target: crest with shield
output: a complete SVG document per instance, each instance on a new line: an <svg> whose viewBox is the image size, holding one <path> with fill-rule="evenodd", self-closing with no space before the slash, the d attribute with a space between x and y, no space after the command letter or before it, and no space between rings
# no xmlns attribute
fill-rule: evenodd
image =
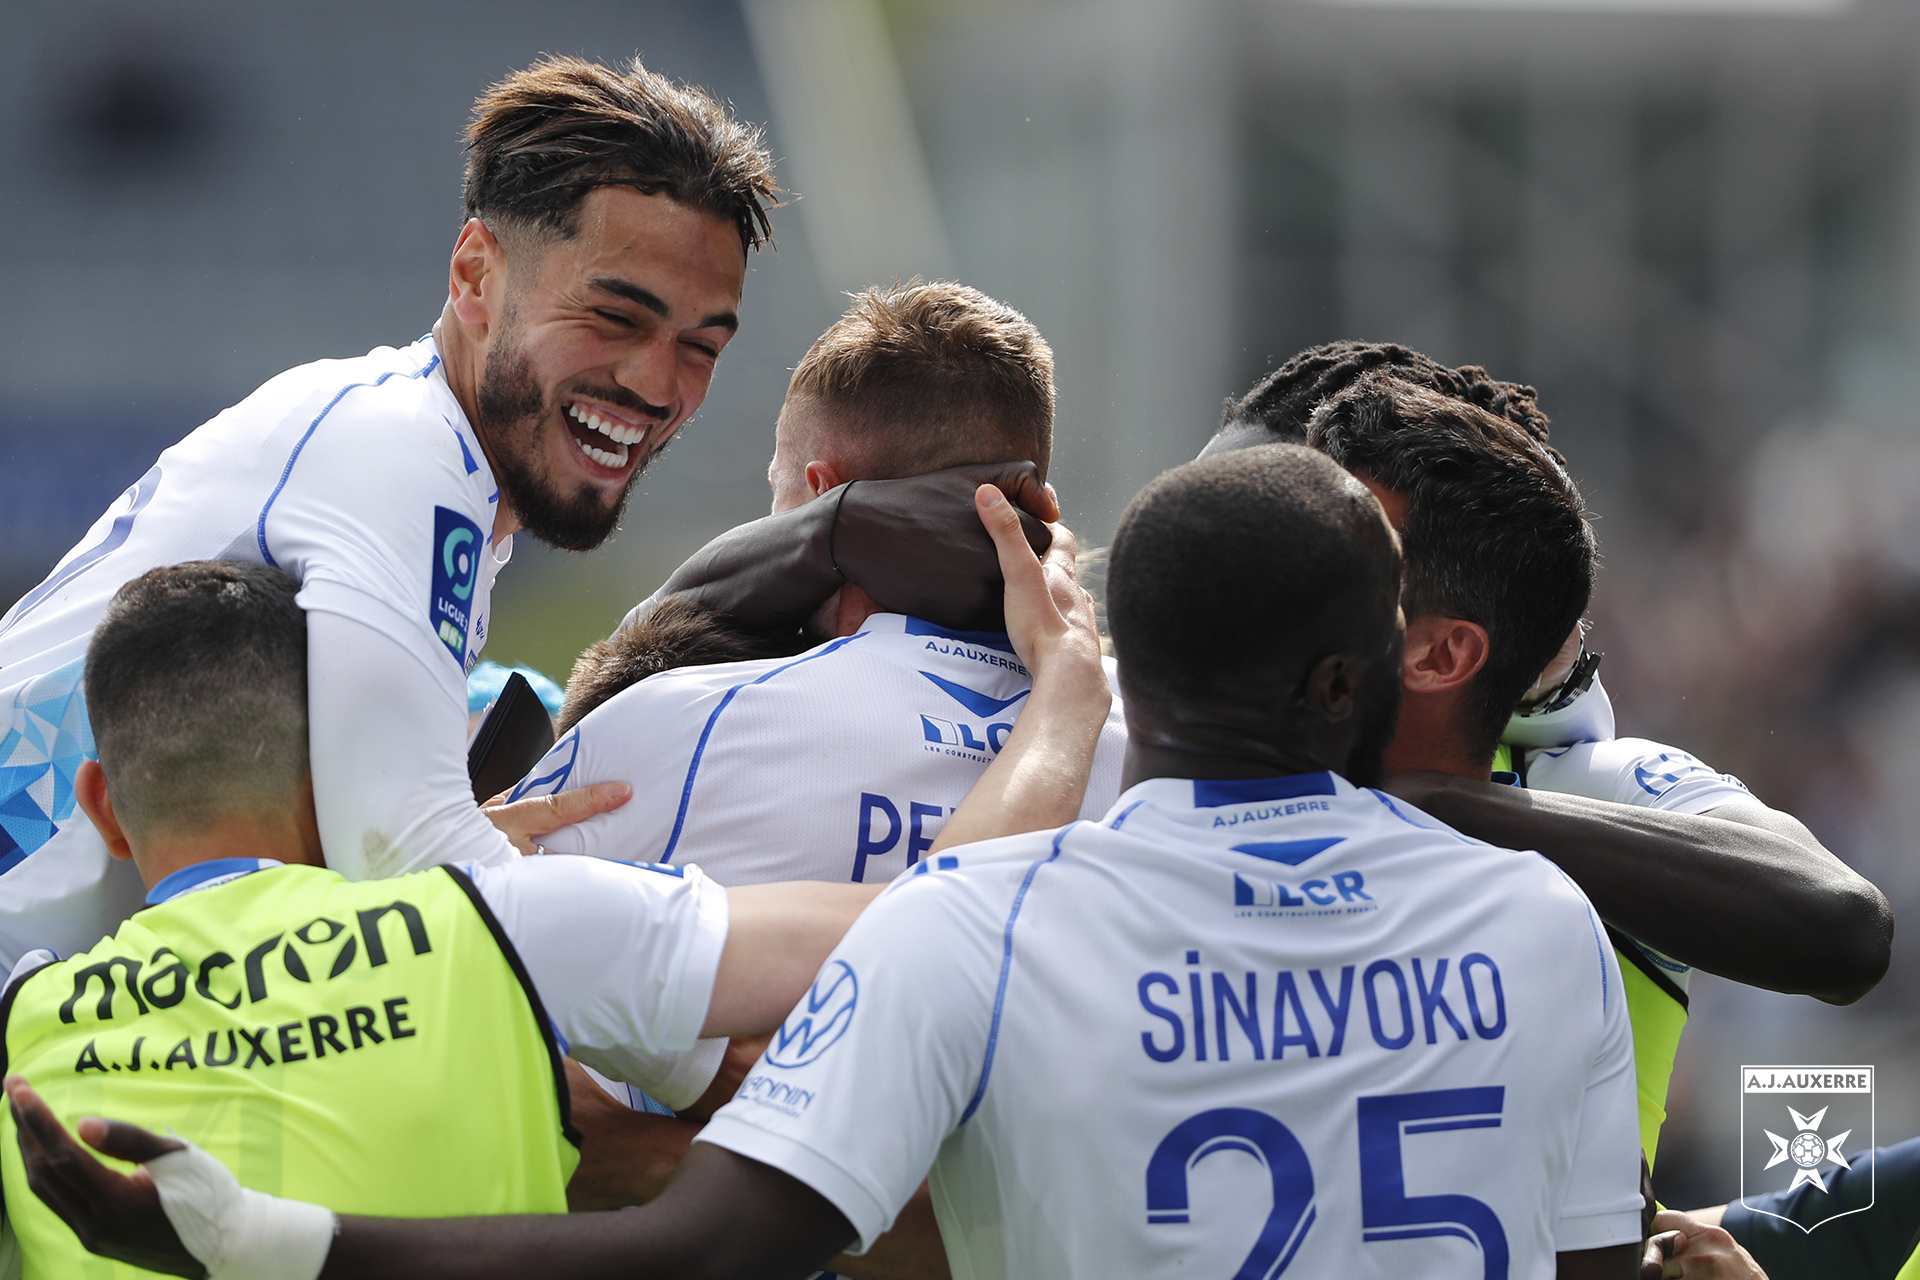
<svg viewBox="0 0 1920 1280"><path fill-rule="evenodd" d="M1741 1071L1741 1204L1752 1212L1789 1221L1809 1233L1824 1223L1873 1207L1874 1071L1873 1066L1742 1066Z"/></svg>

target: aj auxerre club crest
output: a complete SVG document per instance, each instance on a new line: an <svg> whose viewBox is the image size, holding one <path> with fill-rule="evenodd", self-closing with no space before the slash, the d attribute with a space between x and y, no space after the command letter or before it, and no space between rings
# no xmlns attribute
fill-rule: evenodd
<svg viewBox="0 0 1920 1280"><path fill-rule="evenodd" d="M1872 1066L1742 1066L1741 1071L1742 1203L1750 1210L1792 1222L1807 1233L1830 1220L1873 1207L1874 1098ZM1782 1204L1777 1192L1788 1192L1790 1199ZM1847 1184L1844 1196L1838 1181L1843 1177ZM1861 1165L1850 1168L1851 1161L1862 1157Z"/></svg>

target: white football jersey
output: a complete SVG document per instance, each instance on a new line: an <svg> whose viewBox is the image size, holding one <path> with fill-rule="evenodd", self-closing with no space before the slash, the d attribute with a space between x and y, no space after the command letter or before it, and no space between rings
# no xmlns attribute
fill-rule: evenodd
<svg viewBox="0 0 1920 1280"><path fill-rule="evenodd" d="M1032 684L1004 634L955 632L900 614L869 616L859 632L793 657L683 668L658 674L616 694L569 730L512 794L515 799L606 781L630 782L635 794L625 806L542 838L553 851L661 863L695 863L723 885L798 879L865 882L889 880L919 861L1011 732ZM1100 739L1082 814L1101 815L1118 794L1126 731L1117 697Z"/></svg>
<svg viewBox="0 0 1920 1280"><path fill-rule="evenodd" d="M1525 753L1525 785L1529 788L1692 815L1705 814L1726 803L1754 798L1739 778L1715 771L1687 752L1645 739L1611 738ZM1690 987L1691 967L1632 939L1628 940L1684 994Z"/></svg>
<svg viewBox="0 0 1920 1280"><path fill-rule="evenodd" d="M1586 898L1547 860L1469 840L1414 809L1325 773L1236 782L1149 781L1127 791L1104 821L965 847L905 874L854 926L729 1104L699 1137L786 1171L834 1202L869 1247L932 1168L933 1200L956 1278L1021 1277L1553 1277L1556 1253L1638 1241L1640 1204L1631 1035L1616 962Z"/></svg>
<svg viewBox="0 0 1920 1280"><path fill-rule="evenodd" d="M488 550L498 492L480 444L448 385L436 346L429 336L405 348L378 348L361 358L319 361L281 374L174 445L111 507L45 579L0 619L0 957L9 960L38 945L65 951L91 945L140 904L140 883L129 864L114 864L73 801L72 779L80 763L94 754L80 686L85 650L110 598L124 582L152 568L200 558L274 563L302 580L301 607L345 615L402 644L463 703L465 675L485 642L490 588L511 544Z"/></svg>
<svg viewBox="0 0 1920 1280"><path fill-rule="evenodd" d="M1677 748L1639 738L1614 738L1526 752L1525 784L1531 788L1687 814L1703 814L1731 801L1752 799L1751 793L1737 777L1717 772L1692 755Z"/></svg>

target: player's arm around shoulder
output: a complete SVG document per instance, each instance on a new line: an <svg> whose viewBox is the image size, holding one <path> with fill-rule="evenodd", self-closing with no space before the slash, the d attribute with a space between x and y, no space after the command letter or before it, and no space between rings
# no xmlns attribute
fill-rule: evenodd
<svg viewBox="0 0 1920 1280"><path fill-rule="evenodd" d="M1677 877L1708 876L1715 891L1713 913L1725 930L1779 944L1783 972L1798 975L1798 985L1778 985L1766 975L1727 971L1720 951L1692 960L1626 926L1628 933L1700 968L1772 989L1809 994L1832 1003L1849 1003L1873 988L1885 973L1891 958L1892 913L1882 892L1835 856L1796 817L1763 803L1737 778L1720 772L1681 748L1640 738L1612 738L1530 756L1530 787L1626 805L1666 816L1653 818L1666 843L1664 862ZM1694 884L1673 885L1695 902ZM1808 948L1794 945L1800 938L1819 940Z"/></svg>
<svg viewBox="0 0 1920 1280"><path fill-rule="evenodd" d="M1791 903L1780 893L1769 927L1778 927L1783 937L1791 932L1783 916L1797 919L1808 937L1823 937L1823 945L1798 958L1808 964L1808 993L1830 1003L1849 1004L1873 990L1890 966L1894 919L1885 893L1830 852L1798 818L1750 797L1732 799L1705 812L1706 819L1746 827L1743 843L1786 844L1779 866L1753 866L1743 878L1728 885L1738 892L1775 897L1779 881L1801 888Z"/></svg>
<svg viewBox="0 0 1920 1280"><path fill-rule="evenodd" d="M1682 751L1637 739L1613 739L1539 751L1530 755L1526 788L1505 786L1434 773L1402 774L1389 781L1389 789L1468 835L1507 847L1539 850L1576 880L1608 923L1677 961L1755 986L1844 1004L1875 986L1890 961L1891 913L1881 892L1824 848L1797 820L1761 804L1735 779L1714 772Z"/></svg>

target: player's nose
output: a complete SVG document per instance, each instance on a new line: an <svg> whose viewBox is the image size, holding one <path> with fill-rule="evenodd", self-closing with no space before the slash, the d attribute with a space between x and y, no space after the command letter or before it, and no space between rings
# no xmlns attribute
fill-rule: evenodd
<svg viewBox="0 0 1920 1280"><path fill-rule="evenodd" d="M676 343L669 341L653 341L637 346L613 371L616 382L655 410L658 418L663 421L672 420L674 409L682 397L680 361Z"/></svg>

